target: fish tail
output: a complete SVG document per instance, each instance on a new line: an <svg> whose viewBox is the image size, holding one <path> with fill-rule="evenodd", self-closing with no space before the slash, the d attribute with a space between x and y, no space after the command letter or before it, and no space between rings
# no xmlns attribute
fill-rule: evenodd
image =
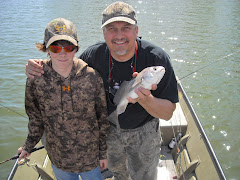
<svg viewBox="0 0 240 180"><path fill-rule="evenodd" d="M116 110L112 112L107 118L109 121L116 125L117 129L120 129L120 125L119 124L117 110Z"/></svg>

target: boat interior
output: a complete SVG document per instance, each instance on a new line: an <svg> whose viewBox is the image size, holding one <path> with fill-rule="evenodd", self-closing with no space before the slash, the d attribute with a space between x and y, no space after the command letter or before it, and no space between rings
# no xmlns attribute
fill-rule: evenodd
<svg viewBox="0 0 240 180"><path fill-rule="evenodd" d="M209 141L187 97L180 83L179 84L179 103L177 103L176 108L171 119L167 121L159 119L159 123L161 134L161 138L160 140L162 144L161 149L161 155L159 158L158 175L157 180L170 180L174 179L187 180L195 180L199 179L203 180L210 179L226 179L221 167ZM55 179L47 153L45 149L42 149L31 154L29 158L19 163L16 161L8 179L18 180L20 179L47 180L51 180ZM104 179L108 180L112 179L112 173L107 169L102 172ZM37 146L41 145L41 142L40 142Z"/></svg>

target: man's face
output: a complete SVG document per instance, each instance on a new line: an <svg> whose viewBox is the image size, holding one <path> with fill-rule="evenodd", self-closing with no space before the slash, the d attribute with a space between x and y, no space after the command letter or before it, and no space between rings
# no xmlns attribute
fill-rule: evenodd
<svg viewBox="0 0 240 180"><path fill-rule="evenodd" d="M106 26L103 30L104 38L110 50L112 56L117 60L122 61L126 61L130 59L133 55L135 51L135 41L137 37L138 33L138 27L134 25L130 24L126 22L118 21L120 22L114 22L107 25Z"/></svg>

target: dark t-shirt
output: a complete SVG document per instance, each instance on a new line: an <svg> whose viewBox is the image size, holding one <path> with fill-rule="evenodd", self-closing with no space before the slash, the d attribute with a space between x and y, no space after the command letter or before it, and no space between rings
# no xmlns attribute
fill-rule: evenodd
<svg viewBox="0 0 240 180"><path fill-rule="evenodd" d="M82 59L86 62L100 73L103 79L106 92L107 101L108 105L108 112L109 114L115 110L116 108L112 101L115 92L116 86L120 85L122 81L132 79L132 74L134 70L135 60L135 56L129 60L125 62L118 62L111 57L109 64L109 51L107 46L105 42L100 42L91 46L84 51L80 57ZM151 66L164 66L166 71L164 76L158 85L158 88L154 91L152 91L153 96L171 101L173 103L178 103L178 95L177 84L174 72L172 67L170 61L168 54L159 47L152 44L148 42L143 40L137 39L138 46L136 62L136 72L140 72L145 68ZM118 115L120 127L123 129L133 129L139 127L143 125L154 118L138 103L133 104L129 103L127 108L124 113ZM111 79L109 82L109 66L111 69Z"/></svg>

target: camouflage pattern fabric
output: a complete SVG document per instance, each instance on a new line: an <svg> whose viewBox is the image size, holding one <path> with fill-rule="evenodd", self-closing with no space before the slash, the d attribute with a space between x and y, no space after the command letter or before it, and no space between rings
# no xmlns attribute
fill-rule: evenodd
<svg viewBox="0 0 240 180"><path fill-rule="evenodd" d="M122 2L116 2L111 4L103 11L102 16L103 14L102 25L101 27L103 27L110 23L117 21L122 21L127 22L131 24L137 24L137 20L136 13L132 6L126 3Z"/></svg>
<svg viewBox="0 0 240 180"><path fill-rule="evenodd" d="M159 124L157 119L154 119L143 126L136 129L130 130L117 129L111 126L110 130L110 134L107 139L108 153L108 165L109 169L113 172L114 176L114 180L155 180L157 177L157 166L159 162L160 154L160 137Z"/></svg>
<svg viewBox="0 0 240 180"><path fill-rule="evenodd" d="M70 42L76 46L78 46L78 39L77 30L74 24L70 21L66 19L62 18L58 18L53 20L49 23L48 24L45 29L44 39L44 43L46 46L47 49L53 42L60 40L66 40Z"/></svg>
<svg viewBox="0 0 240 180"><path fill-rule="evenodd" d="M44 131L46 135L46 148L51 161L57 168L73 173L89 171L95 168L99 165L99 159L106 159L106 153L107 147L106 142L106 138L108 134L109 124L106 118L107 118L106 98L102 80L99 74L80 59L74 59L74 64L70 75L66 78L64 78L54 71L51 67L51 61L44 61L44 68L45 74L41 77L37 77L33 80L27 79L26 87L25 104L26 112L29 117L29 125L28 123L29 133L23 148L29 152L41 138Z"/></svg>

